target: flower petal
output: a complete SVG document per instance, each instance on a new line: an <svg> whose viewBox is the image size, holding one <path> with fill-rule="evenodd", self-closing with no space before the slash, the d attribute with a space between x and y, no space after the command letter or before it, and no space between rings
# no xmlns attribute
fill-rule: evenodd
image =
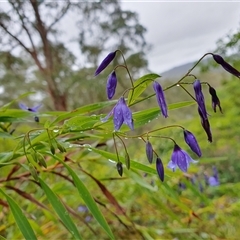
<svg viewBox="0 0 240 240"><path fill-rule="evenodd" d="M122 109L123 102L122 104L122 98L120 98L113 111L113 114L114 128L117 132L118 131L122 125L124 121Z"/></svg>
<svg viewBox="0 0 240 240"><path fill-rule="evenodd" d="M207 113L205 103L204 96L202 92L201 82L200 82L197 78L193 84L193 86L195 93L196 100L200 111L201 111L202 115L204 119L207 119Z"/></svg>
<svg viewBox="0 0 240 240"><path fill-rule="evenodd" d="M153 86L154 91L155 91L158 104L160 107L162 113L165 118L169 117L168 116L167 110L167 106L164 93L161 86L158 82L154 81Z"/></svg>
<svg viewBox="0 0 240 240"><path fill-rule="evenodd" d="M148 140L146 143L146 155L149 162L150 163L152 163L153 159L153 150L152 145Z"/></svg>
<svg viewBox="0 0 240 240"><path fill-rule="evenodd" d="M184 134L185 142L188 144L192 151L196 153L199 157L202 155L200 148L197 141L195 137L192 133L185 129L184 128L184 132L183 130Z"/></svg>
<svg viewBox="0 0 240 240"><path fill-rule="evenodd" d="M25 104L21 103L19 103L19 107L24 110L28 110L28 108Z"/></svg>
<svg viewBox="0 0 240 240"><path fill-rule="evenodd" d="M158 157L157 156L156 163L156 169L159 177L162 182L164 181L164 169L163 164L160 158Z"/></svg>

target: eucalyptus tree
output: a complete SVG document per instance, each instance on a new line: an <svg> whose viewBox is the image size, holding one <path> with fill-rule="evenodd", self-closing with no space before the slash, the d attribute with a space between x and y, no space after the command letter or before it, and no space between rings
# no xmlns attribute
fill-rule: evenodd
<svg viewBox="0 0 240 240"><path fill-rule="evenodd" d="M93 77L94 69L100 60L99 58L111 50L120 49L129 60L129 64L136 76L140 69L147 66L147 62L144 56L144 54L148 48L144 36L146 29L139 23L138 16L135 12L123 10L119 1L74 2L69 0L63 1L25 0L27 1L13 0L9 0L1 4L0 17L0 51L16 60L21 59L24 64L24 72L20 76L26 80L21 80L22 84L16 84L15 94L20 93L23 89L30 90L28 84L31 81L31 89L40 93L39 96L45 98L50 108L58 110L66 110L69 106L72 107L76 106L77 101L83 101L83 96L87 97L95 91L100 89L91 89ZM67 26L77 36L70 40L78 44L76 51L67 40L66 32L63 26ZM11 69L7 66L2 65L2 73L0 77L7 77L6 73ZM2 89L7 89L6 85L10 83L2 81ZM20 71L15 71L16 78ZM102 86L104 81L98 79ZM101 96L101 92L96 94ZM80 54L76 54L78 50Z"/></svg>

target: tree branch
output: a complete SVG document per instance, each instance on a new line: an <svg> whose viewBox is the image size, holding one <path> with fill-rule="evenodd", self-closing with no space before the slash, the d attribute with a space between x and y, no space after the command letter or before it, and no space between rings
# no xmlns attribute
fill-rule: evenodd
<svg viewBox="0 0 240 240"><path fill-rule="evenodd" d="M62 8L61 12L49 26L47 29L48 32L56 23L57 23L63 18L68 11L71 5L71 2L68 1L67 6L64 8Z"/></svg>
<svg viewBox="0 0 240 240"><path fill-rule="evenodd" d="M10 3L17 14L21 22L21 25L22 27L25 31L31 43L33 51L36 52L36 48L34 44L33 40L29 31L28 28L27 28L25 23L24 21L26 18L29 23L28 19L24 13L23 16L20 12L18 7L16 7L13 1L9 0L9 4ZM18 0L17 2L19 2Z"/></svg>

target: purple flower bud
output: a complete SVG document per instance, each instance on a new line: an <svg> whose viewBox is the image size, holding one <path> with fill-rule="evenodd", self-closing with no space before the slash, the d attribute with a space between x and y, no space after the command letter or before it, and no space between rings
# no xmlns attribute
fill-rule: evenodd
<svg viewBox="0 0 240 240"><path fill-rule="evenodd" d="M177 167L182 171L186 173L191 162L195 163L198 161L193 160L188 154L188 153L183 150L176 144L175 144L173 152L171 158L170 162L168 163L168 167L172 169L173 169L174 172Z"/></svg>
<svg viewBox="0 0 240 240"><path fill-rule="evenodd" d="M209 123L208 119L204 119L202 113L198 107L198 111L201 119L201 124L206 133L208 137L208 141L211 142L212 142L212 135L210 127L210 123Z"/></svg>
<svg viewBox="0 0 240 240"><path fill-rule="evenodd" d="M96 76L102 72L112 61L115 57L116 56L116 52L118 51L113 52L109 53L101 63L95 72L95 76Z"/></svg>
<svg viewBox="0 0 240 240"><path fill-rule="evenodd" d="M212 87L209 85L209 92L212 97L212 107L215 113L216 111L216 106L218 106L221 113L222 113L222 109L220 103L220 101L216 93L216 90Z"/></svg>
<svg viewBox="0 0 240 240"><path fill-rule="evenodd" d="M185 129L184 130L184 137L185 141L189 146L193 152L194 152L200 157L202 154L199 146L197 141L195 137L192 133Z"/></svg>
<svg viewBox="0 0 240 240"><path fill-rule="evenodd" d="M114 97L116 87L117 85L117 79L115 71L113 71L109 76L107 81L106 92L107 90L107 95L109 100L112 99L113 95Z"/></svg>
<svg viewBox="0 0 240 240"><path fill-rule="evenodd" d="M154 91L155 91L158 104L160 107L162 113L165 118L169 117L168 116L167 110L167 106L165 98L164 93L161 86L158 82L154 81L153 86Z"/></svg>
<svg viewBox="0 0 240 240"><path fill-rule="evenodd" d="M147 158L150 164L151 162L152 164L153 158L153 150L152 145L148 140L146 143L146 152Z"/></svg>
<svg viewBox="0 0 240 240"><path fill-rule="evenodd" d="M212 54L214 60L223 67L226 71L239 78L240 76L240 72L224 60L221 56L216 54Z"/></svg>
<svg viewBox="0 0 240 240"><path fill-rule="evenodd" d="M120 162L118 162L116 166L118 172L121 177L123 173L123 170L122 163Z"/></svg>
<svg viewBox="0 0 240 240"><path fill-rule="evenodd" d="M156 163L156 169L160 179L163 183L164 180L164 169L163 164L160 158L158 157L157 156Z"/></svg>
<svg viewBox="0 0 240 240"><path fill-rule="evenodd" d="M207 119L207 113L206 109L205 104L204 96L202 92L201 82L198 79L194 81L193 85L195 93L196 100L199 108L201 112L204 119Z"/></svg>
<svg viewBox="0 0 240 240"><path fill-rule="evenodd" d="M115 106L105 118L101 119L102 122L106 122L109 118L109 117L113 115L114 127L114 128L117 132L121 127L123 123L127 124L132 131L134 128L134 126L132 117L132 113L131 111L126 104L125 99L122 97L121 97Z"/></svg>

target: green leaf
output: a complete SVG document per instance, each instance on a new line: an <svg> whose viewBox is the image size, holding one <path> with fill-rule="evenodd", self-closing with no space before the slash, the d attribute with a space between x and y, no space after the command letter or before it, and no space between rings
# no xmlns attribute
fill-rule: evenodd
<svg viewBox="0 0 240 240"><path fill-rule="evenodd" d="M148 109L141 111L133 113L134 125L134 127L135 129L140 127L149 123L160 116L161 112L159 107L155 107L155 108ZM177 103L169 104L167 109L172 110L184 107L189 106L196 103L193 101L185 101ZM107 122L102 124L101 127L105 127L103 128L110 130L111 128L113 132L113 126L112 119L111 119ZM121 131L128 131L129 129L129 127L124 124L121 128Z"/></svg>
<svg viewBox="0 0 240 240"><path fill-rule="evenodd" d="M27 219L23 213L21 209L13 199L9 196L1 189L0 190L0 191L6 198L12 213L17 224L25 239L29 239L33 240L35 239L37 240L37 238L30 224Z"/></svg>
<svg viewBox="0 0 240 240"><path fill-rule="evenodd" d="M40 181L41 186L45 193L49 201L58 215L60 219L61 219L65 226L73 236L76 239L82 239L81 236L80 236L76 226L73 222L64 206L56 195L40 177L39 179L39 183Z"/></svg>
<svg viewBox="0 0 240 240"><path fill-rule="evenodd" d="M83 199L89 210L98 222L106 232L111 239L114 239L114 236L109 226L104 217L100 211L94 200L84 184L82 182L74 171L63 161L59 158L55 156L52 156L59 161L66 167L73 179L75 186L76 186L81 197Z"/></svg>
<svg viewBox="0 0 240 240"><path fill-rule="evenodd" d="M4 153L0 153L0 163L3 163L11 160L12 158L13 160L13 154L14 156L13 152L2 152Z"/></svg>
<svg viewBox="0 0 240 240"><path fill-rule="evenodd" d="M145 75L134 82L134 92L133 90L129 91L128 98L128 105L133 103L142 93L148 86L148 85L152 83L156 78L161 77L161 76L157 74L152 73L150 74Z"/></svg>
<svg viewBox="0 0 240 240"><path fill-rule="evenodd" d="M99 117L95 116L77 116L69 119L64 122L64 127L66 128L70 128L72 132L73 131L84 131L85 129L89 129L93 128L94 124L98 122L99 122Z"/></svg>
<svg viewBox="0 0 240 240"><path fill-rule="evenodd" d="M67 113L65 112L63 113L54 120L50 125L50 126L54 126L55 124L64 120L70 118L77 116L81 114L89 113L112 105L116 103L118 101L116 100L111 100L113 101L108 101L96 103L84 106ZM51 114L51 112L48 113Z"/></svg>
<svg viewBox="0 0 240 240"><path fill-rule="evenodd" d="M17 98L8 103L4 105L0 108L0 111L4 111L8 109L10 106L16 102L17 102L21 99L27 97L28 95L35 94L35 92L29 92L25 93L21 95Z"/></svg>
<svg viewBox="0 0 240 240"><path fill-rule="evenodd" d="M156 170L143 164L133 160L131 160L131 168L143 171L147 173L157 175L157 174ZM118 162L118 158L116 154L110 153L106 151L95 148L91 148L92 151L101 155L107 159L109 159L113 161ZM124 157L120 156L119 155L119 160L122 162L124 162Z"/></svg>

